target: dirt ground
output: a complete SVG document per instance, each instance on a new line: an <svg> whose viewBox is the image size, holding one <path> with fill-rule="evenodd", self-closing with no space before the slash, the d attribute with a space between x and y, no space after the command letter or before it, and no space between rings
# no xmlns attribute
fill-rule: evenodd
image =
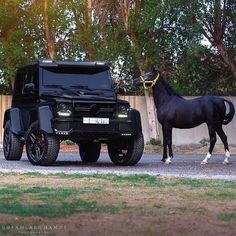
<svg viewBox="0 0 236 236"><path fill-rule="evenodd" d="M175 153L198 154L206 154L208 151L209 146L195 145L183 145L181 146L173 146L173 152ZM145 145L145 152L149 153L150 152L162 152L162 146ZM220 154L224 154L224 146L221 144L217 144L214 148L213 153ZM232 154L236 154L236 146L229 146L230 152Z"/></svg>
<svg viewBox="0 0 236 236"><path fill-rule="evenodd" d="M54 217L30 216L21 216L13 213L11 214L2 213L0 208L0 235L56 235L60 236L69 235L94 236L92 235L101 236L111 235L118 236L144 236L148 235L163 236L198 236L202 235L207 236L219 236L223 235L232 236L236 235L236 186L229 189L225 189L217 186L214 191L204 186L201 188L196 188L192 186L170 186L167 184L163 184L151 186L143 184L137 184L133 182L121 182L111 181L109 177L100 179L95 177L75 178L66 178L58 176L31 176L15 174L11 175L0 175L0 190L7 186L17 186L20 190L30 188L35 189L40 188L63 189L86 190L85 193L74 196L67 199L66 204L78 199L83 201L94 202L102 206L111 206L114 211L79 211L74 214ZM208 146L179 146L173 148L174 153L207 153ZM22 203L29 205L39 206L45 204L31 196L33 195L25 194L20 197ZM145 145L145 153L162 153L162 146ZM71 152L78 151L78 147L73 145L61 145L60 151ZM216 145L214 153L224 153L224 149L222 145ZM10 202L9 195L1 197L0 201ZM174 183L174 179L163 178L163 182ZM236 154L236 147L230 147L231 154ZM106 146L102 146L102 152L107 152Z"/></svg>
<svg viewBox="0 0 236 236"><path fill-rule="evenodd" d="M174 146L173 144L173 149L174 153L181 153L192 154L190 153L197 154L203 154L207 153L208 149L208 146L196 145L190 145ZM162 153L162 146L160 145L145 145L144 152L147 153ZM79 151L79 147L76 145L69 145L61 144L60 147L60 151L65 152L75 152ZM214 149L213 152L219 154L224 154L224 148L222 144L217 144ZM236 154L236 146L229 146L231 155L232 154ZM101 150L101 152L107 152L107 148L106 145L102 145ZM0 151L2 151L2 145L0 145Z"/></svg>
<svg viewBox="0 0 236 236"><path fill-rule="evenodd" d="M181 153L192 154L190 153L197 154L204 154L208 152L208 146L196 145L184 145L180 146L173 146L173 149L174 153ZM144 153L162 153L162 146L158 145L145 145ZM79 150L78 146L76 145L61 145L60 147L60 151L69 152L75 152ZM224 154L224 146L221 144L217 144L214 149L213 152L219 154ZM230 146L230 153L232 154L236 154L236 146ZM101 151L103 152L107 152L107 148L106 146L102 146Z"/></svg>
<svg viewBox="0 0 236 236"><path fill-rule="evenodd" d="M115 180L110 177L98 178L94 177L72 178L68 178L57 176L49 176L1 175L0 189L6 186L18 186L22 190L26 189L30 187L34 189L40 188L62 188L78 190L85 189L87 191L71 197L67 201L68 203L79 199L90 202L95 202L102 206L112 206L117 210L108 212L104 211L99 212L95 211L90 212L82 211L68 216L51 218L36 216L24 217L12 214L0 214L0 225L1 235L89 235L103 236L110 235L128 235L130 236L135 235L139 236L154 235L173 236L194 235L215 236L220 235L234 236L236 231L236 185L226 190L222 184L212 185L218 190L213 192L205 185L198 187L202 183L198 182L191 184L180 184L174 179L162 179L154 185L137 182L122 180ZM25 194L21 196L23 202L27 204L40 204L39 202L35 202L32 196ZM231 219L222 219L222 215L232 213ZM227 191L227 197L221 195L222 190Z"/></svg>

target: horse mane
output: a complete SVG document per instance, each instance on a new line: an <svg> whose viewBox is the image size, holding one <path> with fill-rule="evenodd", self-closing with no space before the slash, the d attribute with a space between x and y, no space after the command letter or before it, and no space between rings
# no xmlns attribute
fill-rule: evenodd
<svg viewBox="0 0 236 236"><path fill-rule="evenodd" d="M173 95L181 98L183 97L180 95L174 90L163 76L161 76L161 81L166 90L169 95Z"/></svg>

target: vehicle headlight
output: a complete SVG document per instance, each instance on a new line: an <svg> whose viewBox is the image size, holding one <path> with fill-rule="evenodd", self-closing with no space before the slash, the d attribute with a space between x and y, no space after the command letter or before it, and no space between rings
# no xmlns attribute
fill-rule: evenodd
<svg viewBox="0 0 236 236"><path fill-rule="evenodd" d="M127 118L128 116L128 114L129 106L125 105L119 105L117 112L117 117L120 118Z"/></svg>
<svg viewBox="0 0 236 236"><path fill-rule="evenodd" d="M72 104L66 103L59 103L57 106L57 113L59 116L66 117L71 116L72 112Z"/></svg>

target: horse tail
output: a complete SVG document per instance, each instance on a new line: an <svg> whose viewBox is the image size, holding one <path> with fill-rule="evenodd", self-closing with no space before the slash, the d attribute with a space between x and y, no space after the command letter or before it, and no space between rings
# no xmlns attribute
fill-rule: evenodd
<svg viewBox="0 0 236 236"><path fill-rule="evenodd" d="M235 113L235 109L233 104L232 102L225 99L224 98L224 102L228 103L229 107L229 113L225 114L225 116L222 124L225 125L226 125L231 122L233 118Z"/></svg>

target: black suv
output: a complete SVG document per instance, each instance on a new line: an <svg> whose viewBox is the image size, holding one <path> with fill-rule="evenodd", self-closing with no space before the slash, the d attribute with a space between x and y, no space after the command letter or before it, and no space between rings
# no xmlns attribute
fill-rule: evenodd
<svg viewBox="0 0 236 236"><path fill-rule="evenodd" d="M144 143L141 125L140 113L136 109L131 109L129 103L126 101L118 99L114 90L109 69L109 65L103 62L75 62L43 60L31 65L21 67L17 71L11 108L5 111L4 122L4 136L3 147L6 160L20 160L22 155L24 143L29 161L35 165L51 165L57 158L60 146L60 141L66 140L70 140L78 144L81 160L84 162L96 162L99 158L101 147L101 143L106 143L108 148L108 153L112 161L117 165L135 165L140 159L143 153Z"/></svg>

